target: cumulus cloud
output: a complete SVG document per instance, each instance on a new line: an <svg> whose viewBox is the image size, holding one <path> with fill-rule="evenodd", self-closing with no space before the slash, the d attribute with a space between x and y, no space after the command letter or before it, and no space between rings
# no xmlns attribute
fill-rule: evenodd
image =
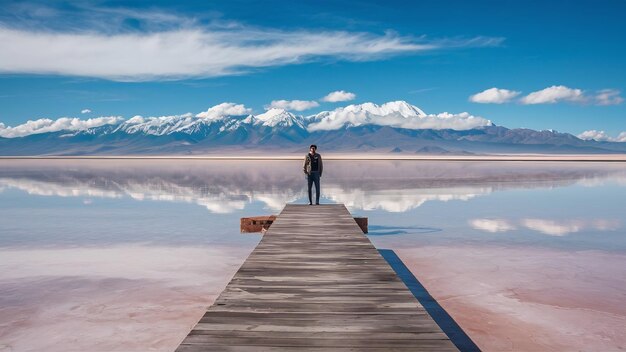
<svg viewBox="0 0 626 352"><path fill-rule="evenodd" d="M487 89L479 93L470 96L469 101L477 103L487 103L500 104L505 103L510 101L521 93L521 92L504 89L500 89L495 87L493 88Z"/></svg>
<svg viewBox="0 0 626 352"><path fill-rule="evenodd" d="M267 28L252 28L237 24L225 26L193 24L182 27L143 32L129 31L118 33L108 33L99 28L86 28L82 30L60 31L27 30L19 28L0 27L0 47L7 48L0 56L0 73L54 74L93 77L122 81L139 81L223 76L243 73L253 68L298 64L326 58L354 61L377 60L399 54L423 52L453 48L497 46L502 42L502 38L479 37L460 40L431 40L424 37L405 37L389 32L382 35L359 32L335 31L282 30Z"/></svg>
<svg viewBox="0 0 626 352"><path fill-rule="evenodd" d="M225 116L238 116L250 114L252 111L251 109L247 108L242 104L238 104L226 102L214 106L203 112L197 114L196 117L210 119L219 119Z"/></svg>
<svg viewBox="0 0 626 352"><path fill-rule="evenodd" d="M493 233L514 230L516 227L508 221L503 219L473 219L468 222L473 228Z"/></svg>
<svg viewBox="0 0 626 352"><path fill-rule="evenodd" d="M575 102L583 102L588 101L581 89L574 89L561 85L557 86L553 86L537 91L531 93L521 99L520 102L527 105L538 104L552 104L564 101Z"/></svg>
<svg viewBox="0 0 626 352"><path fill-rule="evenodd" d="M271 109L273 108L289 110L298 111L302 111L310 109L319 106L319 103L315 101L291 100L273 100L269 106L266 106L267 109Z"/></svg>
<svg viewBox="0 0 626 352"><path fill-rule="evenodd" d="M616 137L612 137L608 135L605 131L591 130L587 130L578 135L577 137L584 140L608 141L613 142L626 142L626 131L621 133Z"/></svg>
<svg viewBox="0 0 626 352"><path fill-rule="evenodd" d="M621 104L624 100L620 95L620 91L613 89L603 89L598 92L594 98L596 105L617 105Z"/></svg>
<svg viewBox="0 0 626 352"><path fill-rule="evenodd" d="M396 127L410 129L446 129L465 130L493 124L489 120L464 112L457 114L445 112L437 114L426 114L418 108L405 102L399 101L384 104L380 106L372 103L368 103L343 107L316 115L308 127L309 131L326 130L333 130L348 126L375 125Z"/></svg>
<svg viewBox="0 0 626 352"><path fill-rule="evenodd" d="M561 102L571 102L591 104L604 106L609 105L620 105L624 100L620 95L621 91L614 89L604 89L600 90L595 93L585 93L583 90L570 88L562 85L556 86L556 85L528 94L517 101L525 105L544 104L553 104ZM510 102L522 92L505 89L496 88L494 87L475 94L469 97L469 101L477 103L489 103L500 104Z"/></svg>
<svg viewBox="0 0 626 352"><path fill-rule="evenodd" d="M577 136L579 138L585 140L607 141L611 138L607 135L605 131L591 130L587 130Z"/></svg>
<svg viewBox="0 0 626 352"><path fill-rule="evenodd" d="M85 114L93 112L89 109L83 109L82 111L81 109L81 114Z"/></svg>
<svg viewBox="0 0 626 352"><path fill-rule="evenodd" d="M23 124L12 127L6 127L2 124L0 124L0 137L11 138L27 136L27 135L61 131L79 131L102 126L105 125L116 124L124 120L122 117L116 116L112 116L108 117L101 117L84 120L76 118L63 117L55 120L45 118L36 120L30 120Z"/></svg>
<svg viewBox="0 0 626 352"><path fill-rule="evenodd" d="M327 102L340 102L353 100L356 98L356 94L342 90L338 90L340 91L335 91L328 94L320 100Z"/></svg>

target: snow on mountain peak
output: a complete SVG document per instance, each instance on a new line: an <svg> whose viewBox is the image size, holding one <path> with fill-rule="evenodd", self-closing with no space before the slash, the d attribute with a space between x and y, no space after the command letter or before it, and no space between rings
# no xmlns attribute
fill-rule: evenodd
<svg viewBox="0 0 626 352"><path fill-rule="evenodd" d="M285 127L289 127L295 125L304 128L303 118L295 115L283 109L279 108L271 108L264 113L254 116L257 121L261 124L265 126L274 127L278 126Z"/></svg>
<svg viewBox="0 0 626 352"><path fill-rule="evenodd" d="M366 113L378 116L398 115L406 118L413 117L426 116L426 114L419 108L404 101L393 101L379 105L370 102L361 104L356 104L337 109L343 109L344 111L356 113Z"/></svg>

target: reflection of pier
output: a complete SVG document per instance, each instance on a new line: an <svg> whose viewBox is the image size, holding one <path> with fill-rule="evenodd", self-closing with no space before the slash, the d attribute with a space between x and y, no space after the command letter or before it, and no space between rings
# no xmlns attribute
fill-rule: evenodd
<svg viewBox="0 0 626 352"><path fill-rule="evenodd" d="M291 351L306 348L318 351L351 351L355 350L380 351L457 351L455 347L363 233L343 204L317 206L299 205L287 205L273 223L260 242L215 302L181 344L177 351L195 351L240 350L245 351L280 350Z"/></svg>

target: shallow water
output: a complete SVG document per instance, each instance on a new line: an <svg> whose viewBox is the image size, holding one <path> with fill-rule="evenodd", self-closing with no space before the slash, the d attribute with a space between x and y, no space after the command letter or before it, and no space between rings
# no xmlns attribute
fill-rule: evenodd
<svg viewBox="0 0 626 352"><path fill-rule="evenodd" d="M0 351L60 350L122 351L173 350L216 297L259 240L259 235L238 234L239 217L277 213L286 202L305 202L304 178L299 161L106 160L1 160L0 165ZM624 208L626 204L626 164L616 163L381 161L327 161L322 182L322 201L345 203L353 214L370 217L370 238L377 247L394 250L422 283L483 350L618 350L625 347L626 312L621 304L626 298L626 244Z"/></svg>

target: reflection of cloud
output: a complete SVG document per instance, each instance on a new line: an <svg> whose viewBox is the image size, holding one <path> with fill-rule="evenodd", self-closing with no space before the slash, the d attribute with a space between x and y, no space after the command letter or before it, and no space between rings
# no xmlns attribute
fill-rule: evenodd
<svg viewBox="0 0 626 352"><path fill-rule="evenodd" d="M0 178L0 184L4 187L20 189L31 195L46 196L73 197L87 197L110 198L119 198L123 196L118 192L80 185L78 188L76 184L66 185L49 182L19 178Z"/></svg>
<svg viewBox="0 0 626 352"><path fill-rule="evenodd" d="M285 204L306 196L306 184L301 175L301 161L244 161L170 160L166 161L134 160L102 160L0 160L0 188L12 188L22 190L33 195L69 197L80 197L85 199L129 197L138 201L180 202L200 205L213 213L227 213L245 209L250 203L257 202L273 212L280 211ZM429 201L467 200L499 190L517 188L554 188L579 182L590 186L607 182L626 183L626 170L620 165L528 163L518 164L495 164L491 162L459 162L343 161L329 160L322 186L323 196L346 205L352 210L379 210L391 212L403 212L416 208Z"/></svg>
<svg viewBox="0 0 626 352"><path fill-rule="evenodd" d="M594 177L585 177L580 180L576 183L584 187L596 187L603 186L609 184L615 184L619 186L626 186L626 171L621 173L614 174L603 177L598 176Z"/></svg>
<svg viewBox="0 0 626 352"><path fill-rule="evenodd" d="M620 221L618 220L596 219L595 220L591 220L589 225L588 226L596 230L605 231L610 231L617 230L621 225Z"/></svg>
<svg viewBox="0 0 626 352"><path fill-rule="evenodd" d="M482 230L493 233L500 232L510 231L515 229L515 226L508 221L503 219L473 219L469 221L469 222L472 227L476 229Z"/></svg>
<svg viewBox="0 0 626 352"><path fill-rule="evenodd" d="M139 201L149 200L156 201L190 203L206 207L211 213L230 213L237 210L243 210L248 203L255 201L263 202L271 211L279 211L288 203L293 202L304 195L304 187L295 188L275 188L261 193L236 187L228 187L211 192L193 187L184 186L162 179L152 179L148 181L128 180L124 182L103 182L101 186L116 186L110 189L100 189L92 180L64 179L64 183L45 182L21 178L0 178L0 185L20 189L30 194L44 196L121 198L126 196ZM335 183L323 187L324 194L333 201L344 203L349 209L370 210L378 209L390 212L404 212L420 206L428 201L468 200L479 195L491 193L492 189L488 187L478 187L394 189L346 189Z"/></svg>
<svg viewBox="0 0 626 352"><path fill-rule="evenodd" d="M474 188L470 187L421 189L399 189L377 190L357 189L345 190L334 185L324 187L325 194L334 201L345 204L349 209L370 210L374 210L379 209L390 212L404 212L418 207L428 201L439 201L462 200L466 201L477 196L490 193L492 189L487 187L478 187Z"/></svg>
<svg viewBox="0 0 626 352"><path fill-rule="evenodd" d="M284 190L277 190L273 193L259 193L237 189L221 190L215 193L204 192L193 187L187 187L163 180L152 180L148 182L140 182L132 181L124 184L116 183L116 188L104 190L97 187L90 181L71 180L72 182L62 184L19 178L0 178L0 185L18 189L32 195L45 196L102 198L121 198L127 196L138 201L146 201L175 202L196 204L204 207L212 213L231 213L238 210L243 210L247 204L253 201L259 201L266 204L268 208L274 211L280 211L286 203L292 202L299 198L302 193L290 189ZM86 199L83 203L87 205L92 203L93 199Z"/></svg>
<svg viewBox="0 0 626 352"><path fill-rule="evenodd" d="M520 223L528 228L542 233L547 235L556 236L563 236L572 233L578 232L584 229L588 229L604 231L617 229L620 225L620 222L616 220L596 219L592 220L567 220L561 221L542 219L523 219Z"/></svg>
<svg viewBox="0 0 626 352"><path fill-rule="evenodd" d="M255 193L252 197L256 200L265 203L267 208L274 211L278 211L282 210L285 204L293 202L297 200L304 192L295 192L293 189L288 192L264 193Z"/></svg>
<svg viewBox="0 0 626 352"><path fill-rule="evenodd" d="M583 228L584 224L580 221L557 222L553 220L535 219L522 219L522 224L530 229L549 235L556 236L562 236L574 232L578 232Z"/></svg>
<svg viewBox="0 0 626 352"><path fill-rule="evenodd" d="M590 230L605 231L610 231L618 229L621 225L620 220L602 219L590 219L592 220L578 219L562 220L560 221L548 219L527 218L519 221L519 225L544 234L552 236L563 236L572 233L579 232L586 229ZM475 229L493 233L510 231L516 229L516 221L504 219L472 219L467 222Z"/></svg>

